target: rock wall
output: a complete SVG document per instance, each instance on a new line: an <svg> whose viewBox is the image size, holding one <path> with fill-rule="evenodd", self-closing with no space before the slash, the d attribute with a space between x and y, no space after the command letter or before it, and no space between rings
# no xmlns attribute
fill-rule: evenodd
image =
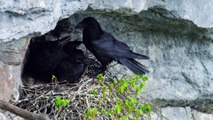
<svg viewBox="0 0 213 120"><path fill-rule="evenodd" d="M177 18L174 17L169 19L164 16L173 13L161 8L152 8L146 11L143 11L135 15L120 14L116 12L111 12L95 11L90 9L84 12L71 16L72 22L79 21L87 16L92 16L97 18L101 24L103 28L112 34L118 39L128 44L133 50L150 56L150 61L140 61L150 68L150 72L148 75L150 79L144 92L149 94L141 95L151 99L160 106L163 107L162 112L165 117L170 119L177 115L176 119L180 119L189 120L198 114L202 116L209 116L205 113L210 113L209 118L207 119L212 119L213 101L213 97L212 93L213 89L212 79L213 49L212 39L208 37L208 29L200 28L190 21ZM110 70L119 73L126 73L131 74L133 73L121 65L117 65ZM200 119L199 117L194 119Z"/></svg>
<svg viewBox="0 0 213 120"><path fill-rule="evenodd" d="M95 9L105 9L109 11L114 10L122 11L126 13L137 13L142 10L146 10L151 7L156 6L160 6L172 12L180 18L187 19L194 22L197 25L201 27L205 27L209 28L213 27L213 22L212 24L213 16L210 14L213 13L213 9L211 5L213 4L213 0L185 0L184 2L181 0L121 0L106 0L108 1L102 0L56 0L58 1L52 0L47 1L43 0L11 0L3 1L5 0L0 0L0 17L1 21L0 26L1 27L0 32L1 32L0 37L0 42L10 41L14 38L18 39L19 38L33 32L39 32L44 33L53 28L60 17L64 17L69 16L78 11L87 9L88 6ZM173 17L172 15L167 17Z"/></svg>
<svg viewBox="0 0 213 120"><path fill-rule="evenodd" d="M36 32L45 33L54 27L58 19L69 16L73 24L75 24L87 16L94 16L100 22L103 29L112 34L118 39L128 44L133 50L143 54L149 55L151 59L148 61L140 61L149 67L150 72L148 75L150 79L147 85L144 96L152 100L162 107L161 111L163 115L162 119L180 120L199 120L203 119L208 120L213 120L213 36L212 32L213 22L213 16L211 16L213 9L211 6L213 3L211 0L188 0L184 1L178 0L124 0L110 0L106 1L94 0L65 0L55 1L51 0L47 1L41 0L11 0L5 1L1 0L0 3L0 54L0 91L1 89L0 99L11 100L17 100L19 96L18 88L21 84L21 69L29 38ZM124 67L119 66L110 69L115 72L123 72L125 70L127 74L133 74ZM153 114L153 120L158 118L157 114Z"/></svg>

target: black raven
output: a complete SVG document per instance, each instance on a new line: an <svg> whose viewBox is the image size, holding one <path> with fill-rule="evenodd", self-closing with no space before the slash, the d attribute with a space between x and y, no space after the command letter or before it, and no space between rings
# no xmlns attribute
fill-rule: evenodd
<svg viewBox="0 0 213 120"><path fill-rule="evenodd" d="M51 35L52 35L57 38L59 39L60 38L62 33L68 33L72 32L73 28L72 30L71 21L68 19L70 18L66 18L59 20L56 25L54 29L55 30L52 30L50 31Z"/></svg>
<svg viewBox="0 0 213 120"><path fill-rule="evenodd" d="M45 37L44 36L40 36L38 37L32 38L28 47L28 51L29 53L25 62L23 70L23 77L27 79L30 78L34 79L33 80L45 83L51 82L51 76L53 71L56 67L61 61L63 59L67 56L63 51L63 45L67 43L65 41L71 40L70 39L70 37L66 37L56 41L45 41Z"/></svg>
<svg viewBox="0 0 213 120"><path fill-rule="evenodd" d="M77 41L70 41L71 39L70 35L73 29L71 22L69 18L65 18L58 21L56 27L52 30L45 34L37 37L32 38L28 47L28 51L29 51L26 58L22 73L23 82L30 80L34 80L31 82L38 82L47 83L51 82L51 78L53 74L55 74L59 81L63 81L65 79L71 82L75 82L83 72L85 68L85 66L83 52L76 48L83 42ZM66 36L68 37L63 37Z"/></svg>
<svg viewBox="0 0 213 120"><path fill-rule="evenodd" d="M112 35L102 30L101 26L100 25L96 19L92 17L87 17L79 23L76 27L77 28L83 28L83 42L85 45L87 49L89 49L100 62L102 66L102 70L105 71L108 64L112 62L114 60L121 64L125 65L128 68L136 74L144 74L149 72L146 67L135 60L133 59L149 59L149 57L134 52L130 50L130 48L124 43L115 39Z"/></svg>
<svg viewBox="0 0 213 120"><path fill-rule="evenodd" d="M79 79L84 72L85 68L86 68L85 59L84 55L82 50L76 48L83 42L77 41L70 41L63 46L63 50L68 56L63 59L55 69L53 73L57 78L60 81L66 80L71 83L78 82L79 80Z"/></svg>

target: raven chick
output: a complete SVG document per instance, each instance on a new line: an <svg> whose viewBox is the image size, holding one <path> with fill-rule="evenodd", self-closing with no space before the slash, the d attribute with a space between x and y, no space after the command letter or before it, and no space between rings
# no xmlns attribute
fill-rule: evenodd
<svg viewBox="0 0 213 120"><path fill-rule="evenodd" d="M32 79L30 80L34 80L31 82L39 82L46 83L51 82L51 76L56 67L66 55L63 51L63 47L64 41L66 41L70 40L70 37L66 37L56 41L45 41L45 36L41 36L33 38L30 41L29 48L28 46L29 53L27 57L26 62L24 65L23 72L23 78L27 80Z"/></svg>
<svg viewBox="0 0 213 120"><path fill-rule="evenodd" d="M69 18L65 18L60 20L59 20L56 25L54 29L55 30L51 30L50 33L55 37L59 39L61 36L61 34L65 33L69 33L72 32L73 28L72 30L71 21L70 22Z"/></svg>
<svg viewBox="0 0 213 120"><path fill-rule="evenodd" d="M144 74L149 72L146 67L135 60L134 59L134 58L139 59L149 59L149 57L134 52L130 50L130 48L124 43L115 39L112 35L102 30L101 26L100 25L96 19L92 17L87 17L76 26L76 28L83 28L83 42L85 45L87 49L89 49L100 62L102 66L102 70L105 71L108 64L112 62L113 60L118 62L119 63L124 65L136 74Z"/></svg>
<svg viewBox="0 0 213 120"><path fill-rule="evenodd" d="M63 59L55 69L53 73L57 78L60 81L66 80L71 83L78 82L82 74L83 74L86 67L85 58L82 50L77 49L77 45L78 47L82 42L75 40L77 41L70 41L63 46L63 50L68 56Z"/></svg>

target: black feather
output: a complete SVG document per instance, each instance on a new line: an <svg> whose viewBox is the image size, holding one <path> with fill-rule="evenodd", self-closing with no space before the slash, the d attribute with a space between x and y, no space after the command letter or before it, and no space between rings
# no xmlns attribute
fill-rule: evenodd
<svg viewBox="0 0 213 120"><path fill-rule="evenodd" d="M135 73L138 74L144 74L148 72L147 68L138 62L133 59L149 59L149 57L148 56L139 54L132 51L130 49L126 44L116 39L110 34L102 30L100 25L96 19L92 17L87 17L76 26L76 28L84 27L83 28L83 42L87 49L89 49L100 62L102 66L102 70L104 71L106 69L107 65L113 61L117 61L122 64L126 66Z"/></svg>

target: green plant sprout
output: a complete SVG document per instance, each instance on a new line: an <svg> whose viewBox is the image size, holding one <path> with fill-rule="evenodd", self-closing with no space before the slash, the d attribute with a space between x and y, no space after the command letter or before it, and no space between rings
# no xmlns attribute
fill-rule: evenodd
<svg viewBox="0 0 213 120"><path fill-rule="evenodd" d="M95 107L93 108L89 108L86 113L87 119L84 120L94 120L96 115L98 111L99 110Z"/></svg>
<svg viewBox="0 0 213 120"><path fill-rule="evenodd" d="M107 83L104 76L100 74L97 75L98 83L100 87L93 90L92 93L93 96L98 98L97 103L96 103L88 108L84 116L84 120L94 120L96 117L105 116L109 117L110 119L117 120L139 120L143 119L144 115L150 117L150 115L152 111L152 107L148 104L141 101L139 101L139 96L143 91L146 85L146 81L148 80L148 77L144 75L136 75L129 78L114 79L112 83ZM109 104L105 105L107 104L105 103L111 103ZM101 95L102 96L97 96L97 95Z"/></svg>
<svg viewBox="0 0 213 120"><path fill-rule="evenodd" d="M67 107L70 101L67 99L61 99L58 95L55 100L55 105L58 109L62 107L63 105L63 107Z"/></svg>
<svg viewBox="0 0 213 120"><path fill-rule="evenodd" d="M56 79L58 78L54 75L53 74L51 80L54 81L58 80Z"/></svg>

